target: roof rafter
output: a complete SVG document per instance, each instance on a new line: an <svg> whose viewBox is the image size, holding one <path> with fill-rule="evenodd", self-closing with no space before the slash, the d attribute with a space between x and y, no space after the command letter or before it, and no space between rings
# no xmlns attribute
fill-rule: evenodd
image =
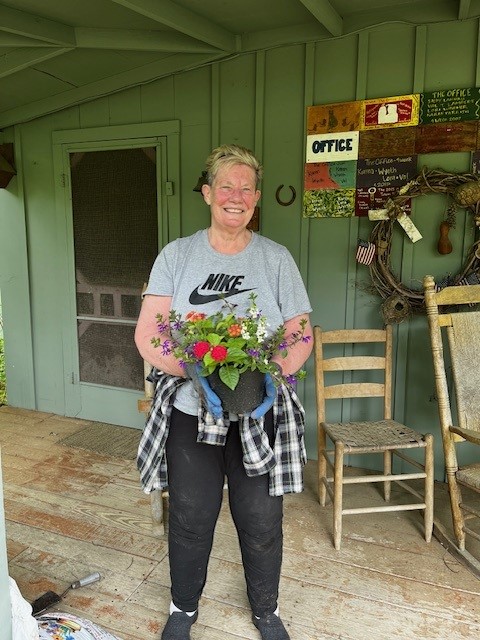
<svg viewBox="0 0 480 640"><path fill-rule="evenodd" d="M343 20L328 0L299 0L321 24L334 36L339 36L343 34Z"/></svg>
<svg viewBox="0 0 480 640"><path fill-rule="evenodd" d="M469 12L471 1L472 0L459 0L458 17L459 20L463 20L468 18L469 16Z"/></svg>
<svg viewBox="0 0 480 640"><path fill-rule="evenodd" d="M110 0L113 2L158 22L166 25L189 36L225 51L235 51L237 39L235 35L203 17L176 4L170 0Z"/></svg>
<svg viewBox="0 0 480 640"><path fill-rule="evenodd" d="M81 48L150 51L200 53L216 53L218 49L193 39L185 35L168 31L107 29L87 28L75 28L77 47Z"/></svg>
<svg viewBox="0 0 480 640"><path fill-rule="evenodd" d="M18 35L36 39L63 46L74 46L75 42L74 29L64 24L43 18L39 16L0 5L0 30Z"/></svg>
<svg viewBox="0 0 480 640"><path fill-rule="evenodd" d="M167 56L162 60L145 65L78 87L66 90L46 98L0 112L0 128L27 121L72 106L131 87L140 85L179 72L206 64L224 56L224 54L196 54L184 53Z"/></svg>
<svg viewBox="0 0 480 640"><path fill-rule="evenodd" d="M50 48L18 49L0 56L0 78L2 78L49 59L63 54L71 50L71 48L56 48Z"/></svg>

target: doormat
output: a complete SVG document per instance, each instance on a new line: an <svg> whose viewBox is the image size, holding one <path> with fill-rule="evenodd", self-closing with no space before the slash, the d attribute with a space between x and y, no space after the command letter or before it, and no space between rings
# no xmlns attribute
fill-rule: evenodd
<svg viewBox="0 0 480 640"><path fill-rule="evenodd" d="M139 442L142 434L142 430L104 423L95 422L89 426L58 441L58 444L89 450L105 455L128 459L136 459Z"/></svg>

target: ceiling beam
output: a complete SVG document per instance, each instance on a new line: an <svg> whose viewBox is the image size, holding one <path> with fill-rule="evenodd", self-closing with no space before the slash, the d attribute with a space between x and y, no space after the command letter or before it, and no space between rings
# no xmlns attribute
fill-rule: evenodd
<svg viewBox="0 0 480 640"><path fill-rule="evenodd" d="M461 20L467 19L469 16L469 12L470 8L471 0L459 0L458 15L458 19Z"/></svg>
<svg viewBox="0 0 480 640"><path fill-rule="evenodd" d="M34 49L19 49L0 56L0 78L11 75L29 67L70 51L72 49L66 48L36 48Z"/></svg>
<svg viewBox="0 0 480 640"><path fill-rule="evenodd" d="M343 34L343 20L328 0L299 0L310 12L328 31L332 36L339 36Z"/></svg>
<svg viewBox="0 0 480 640"><path fill-rule="evenodd" d="M1 31L1 26L0 28L0 47L51 47L52 44L46 41L42 41Z"/></svg>
<svg viewBox="0 0 480 640"><path fill-rule="evenodd" d="M45 115L132 87L144 84L148 82L209 63L223 57L225 54L191 54L185 53L165 57L160 61L153 62L110 77L105 78L83 86L63 91L52 96L35 101L0 112L0 129L17 123L26 122Z"/></svg>
<svg viewBox="0 0 480 640"><path fill-rule="evenodd" d="M81 48L102 49L148 51L194 53L216 53L218 49L182 34L166 31L141 30L81 28L77 27L75 32L77 47Z"/></svg>
<svg viewBox="0 0 480 640"><path fill-rule="evenodd" d="M0 31L2 31L47 42L51 44L65 46L75 46L75 42L74 29L64 24L49 20L38 16L0 5Z"/></svg>
<svg viewBox="0 0 480 640"><path fill-rule="evenodd" d="M200 15L182 7L169 0L110 0L113 2L176 30L198 40L205 42L219 49L226 51L236 51L236 36Z"/></svg>

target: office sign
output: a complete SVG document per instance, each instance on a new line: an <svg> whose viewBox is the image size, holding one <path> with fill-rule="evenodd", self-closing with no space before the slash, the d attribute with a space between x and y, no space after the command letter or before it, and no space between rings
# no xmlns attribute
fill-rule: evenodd
<svg viewBox="0 0 480 640"><path fill-rule="evenodd" d="M359 131L352 132L344 132L314 135L307 136L306 163L316 163L351 160L356 160L358 156Z"/></svg>

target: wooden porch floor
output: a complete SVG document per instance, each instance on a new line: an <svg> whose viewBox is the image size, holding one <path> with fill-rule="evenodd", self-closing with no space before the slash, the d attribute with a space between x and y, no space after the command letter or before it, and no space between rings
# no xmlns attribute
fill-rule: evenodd
<svg viewBox="0 0 480 640"><path fill-rule="evenodd" d="M29 602L49 589L60 593L74 580L98 570L104 578L98 583L68 593L55 610L69 611L96 622L123 640L149 640L159 637L170 599L166 537L154 537L152 530L149 498L141 492L134 462L57 444L60 439L85 427L84 421L4 407L0 408L0 426L9 572ZM306 467L306 492L285 498L285 534L280 609L293 640L393 640L462 640L480 637L480 580L448 553L435 538L427 545L422 536L422 519L416 512L346 517L341 551L334 551L331 540L331 508L321 509L315 497L315 462ZM197 622L192 629L192 640L255 640L260 637L250 621L236 534L226 507L218 522L207 582ZM449 519L445 485L436 483L437 518ZM352 502L362 503L361 488L352 487Z"/></svg>

